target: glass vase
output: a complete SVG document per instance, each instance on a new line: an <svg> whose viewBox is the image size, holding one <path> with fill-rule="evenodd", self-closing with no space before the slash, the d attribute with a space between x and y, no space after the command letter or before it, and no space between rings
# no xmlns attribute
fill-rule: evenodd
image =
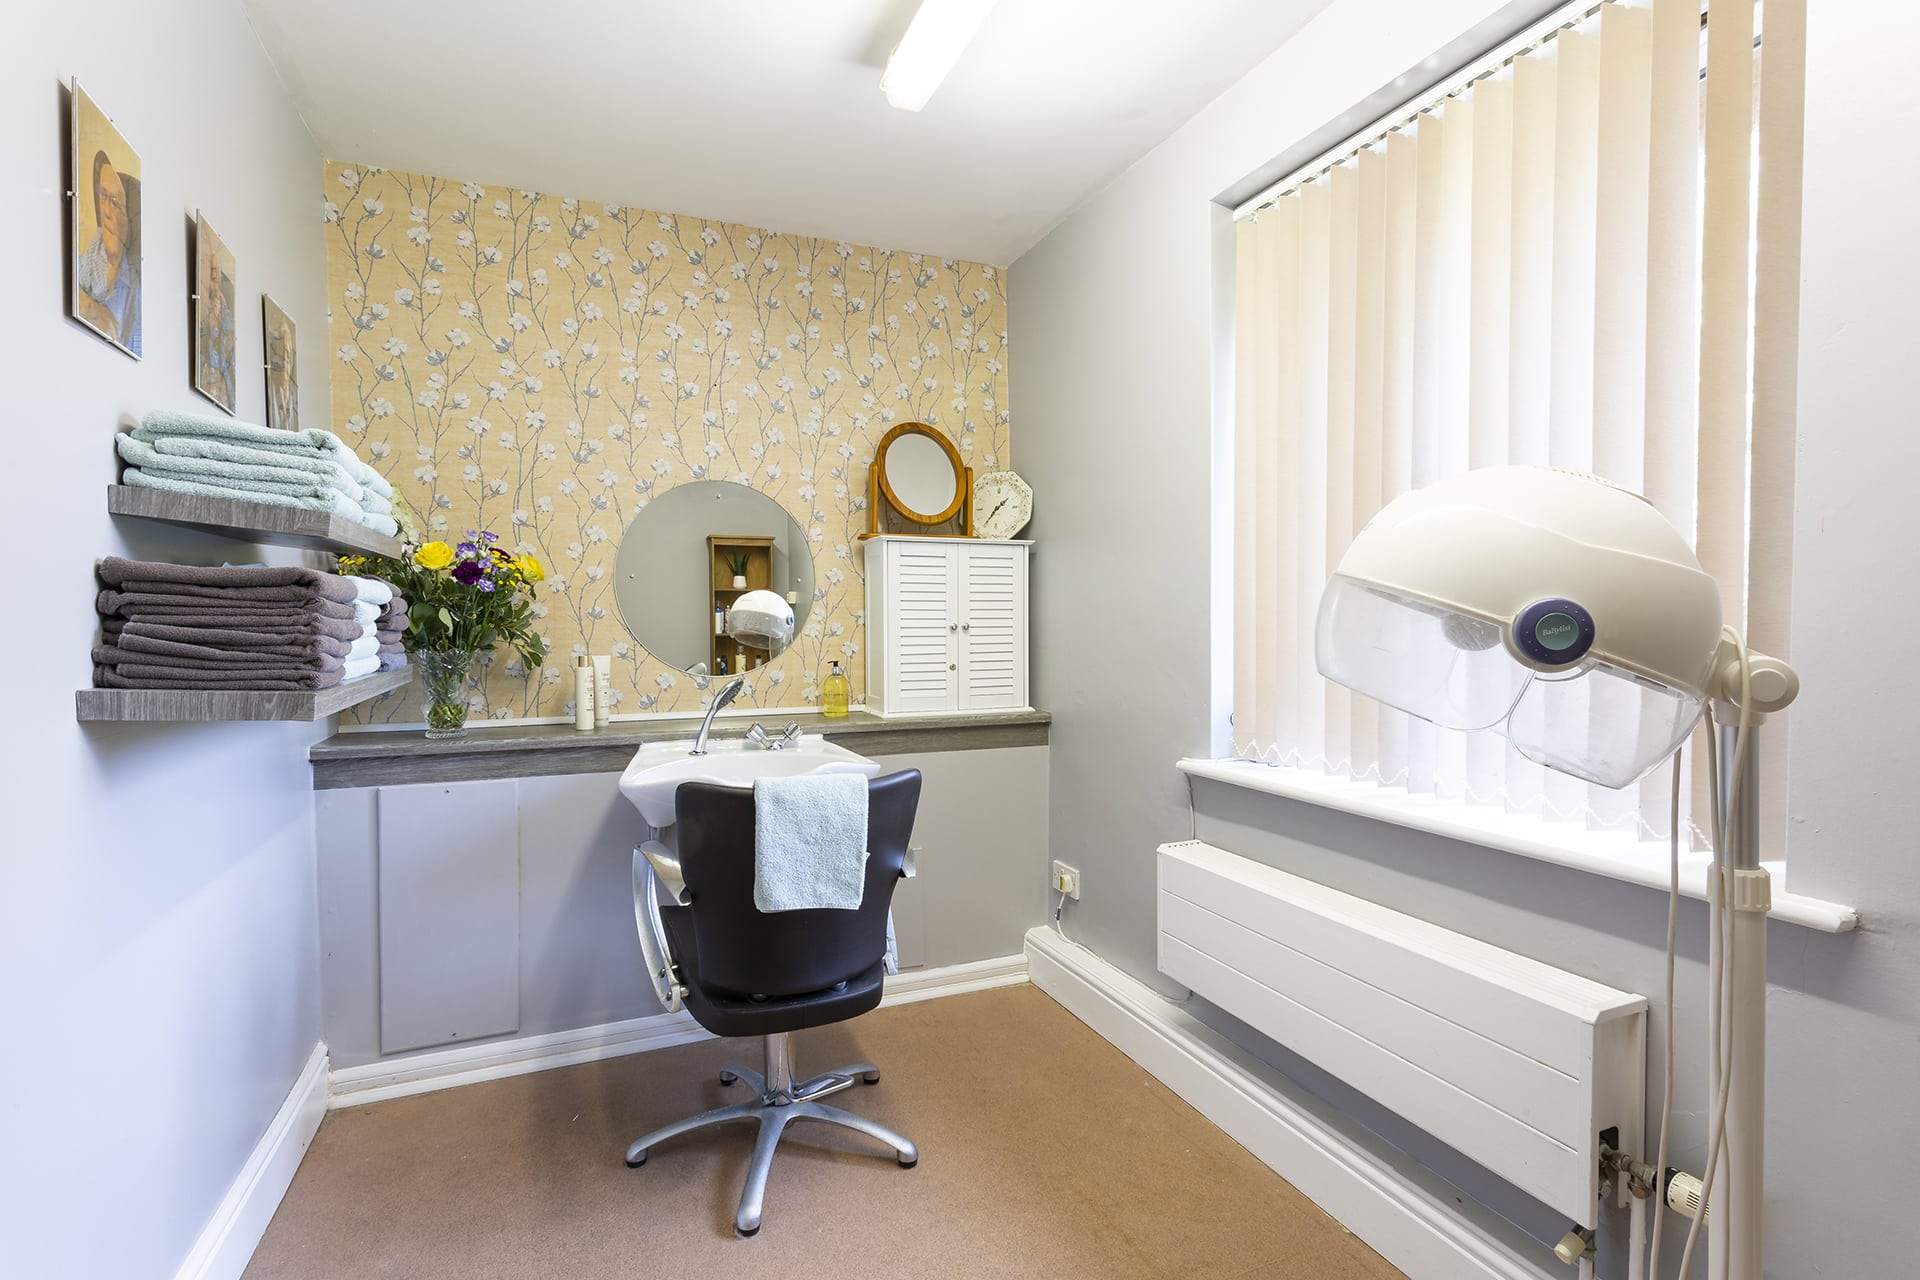
<svg viewBox="0 0 1920 1280"><path fill-rule="evenodd" d="M424 736L432 740L464 737L467 729L469 679L476 653L471 650L417 650L408 656L418 670L422 688L427 728Z"/></svg>

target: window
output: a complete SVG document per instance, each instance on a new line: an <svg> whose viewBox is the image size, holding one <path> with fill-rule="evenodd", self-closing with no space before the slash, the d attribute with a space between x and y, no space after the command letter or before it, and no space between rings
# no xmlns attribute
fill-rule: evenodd
<svg viewBox="0 0 1920 1280"><path fill-rule="evenodd" d="M1311 634L1321 587L1354 533L1391 497L1466 468L1521 462L1590 471L1644 494L1684 531L1722 587L1724 615L1761 651L1787 656L1797 348L1802 4L1776 3L1765 92L1756 97L1755 0L1714 0L1702 77L1699 0L1645 0L1566 11L1435 98L1405 111L1261 200L1237 228L1236 265L1234 754L1245 758L1592 829L1666 840L1669 792L1664 770L1619 793L1541 769L1496 736L1443 731L1331 685L1315 671ZM1764 822L1777 854L1784 829L1785 724L1769 727ZM1689 810L1705 812L1704 769L1697 769Z"/></svg>

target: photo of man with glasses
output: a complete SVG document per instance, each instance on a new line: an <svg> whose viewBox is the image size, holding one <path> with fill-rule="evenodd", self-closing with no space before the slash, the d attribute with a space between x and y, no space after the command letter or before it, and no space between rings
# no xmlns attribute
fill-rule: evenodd
<svg viewBox="0 0 1920 1280"><path fill-rule="evenodd" d="M76 83L73 88L73 120L75 164L72 295L73 317L137 358L141 353L139 160L103 113Z"/></svg>

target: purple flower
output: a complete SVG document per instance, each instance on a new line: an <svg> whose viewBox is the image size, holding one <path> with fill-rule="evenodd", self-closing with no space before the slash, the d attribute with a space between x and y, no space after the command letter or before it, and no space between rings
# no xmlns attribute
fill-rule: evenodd
<svg viewBox="0 0 1920 1280"><path fill-rule="evenodd" d="M489 531L481 531L478 535L479 539L487 543L492 543L498 540L497 535Z"/></svg>
<svg viewBox="0 0 1920 1280"><path fill-rule="evenodd" d="M457 545L456 551L460 556L470 558L477 554L478 549L476 545L472 542L463 541Z"/></svg>
<svg viewBox="0 0 1920 1280"><path fill-rule="evenodd" d="M464 584L472 585L481 580L484 575L484 571L478 563L468 560L456 564L452 570L452 576L458 581ZM491 589L491 584L487 584L487 589Z"/></svg>
<svg viewBox="0 0 1920 1280"><path fill-rule="evenodd" d="M486 592L491 592L495 590L495 584L489 580L482 580L477 583L479 590Z"/></svg>

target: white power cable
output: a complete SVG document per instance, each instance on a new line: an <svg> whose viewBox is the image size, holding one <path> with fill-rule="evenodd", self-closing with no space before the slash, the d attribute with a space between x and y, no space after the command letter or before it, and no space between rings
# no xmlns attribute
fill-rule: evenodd
<svg viewBox="0 0 1920 1280"><path fill-rule="evenodd" d="M1739 720L1736 729L1732 776L1723 805L1717 783L1718 753L1714 750L1715 844L1713 874L1719 879L1712 906L1720 923L1717 933L1722 946L1716 950L1717 1016L1713 1021L1712 1066L1718 1099L1710 1125L1709 1150L1700 1194L1701 1210L1690 1225L1678 1275L1686 1276L1702 1229L1726 1139L1725 1124L1733 1072L1734 1016L1735 907L1728 882L1733 832L1739 820L1741 783L1748 738L1752 723L1750 655L1743 635L1729 626L1724 633L1737 648L1740 677Z"/></svg>
<svg viewBox="0 0 1920 1280"><path fill-rule="evenodd" d="M1683 774L1683 748L1676 748L1671 760L1671 783L1669 901L1665 954L1663 1099L1654 1178L1650 1256L1646 1273L1657 1274L1665 1198L1660 1182L1668 1163L1671 1120L1673 1111L1675 1018L1674 1005L1680 866L1679 848L1681 781Z"/></svg>

